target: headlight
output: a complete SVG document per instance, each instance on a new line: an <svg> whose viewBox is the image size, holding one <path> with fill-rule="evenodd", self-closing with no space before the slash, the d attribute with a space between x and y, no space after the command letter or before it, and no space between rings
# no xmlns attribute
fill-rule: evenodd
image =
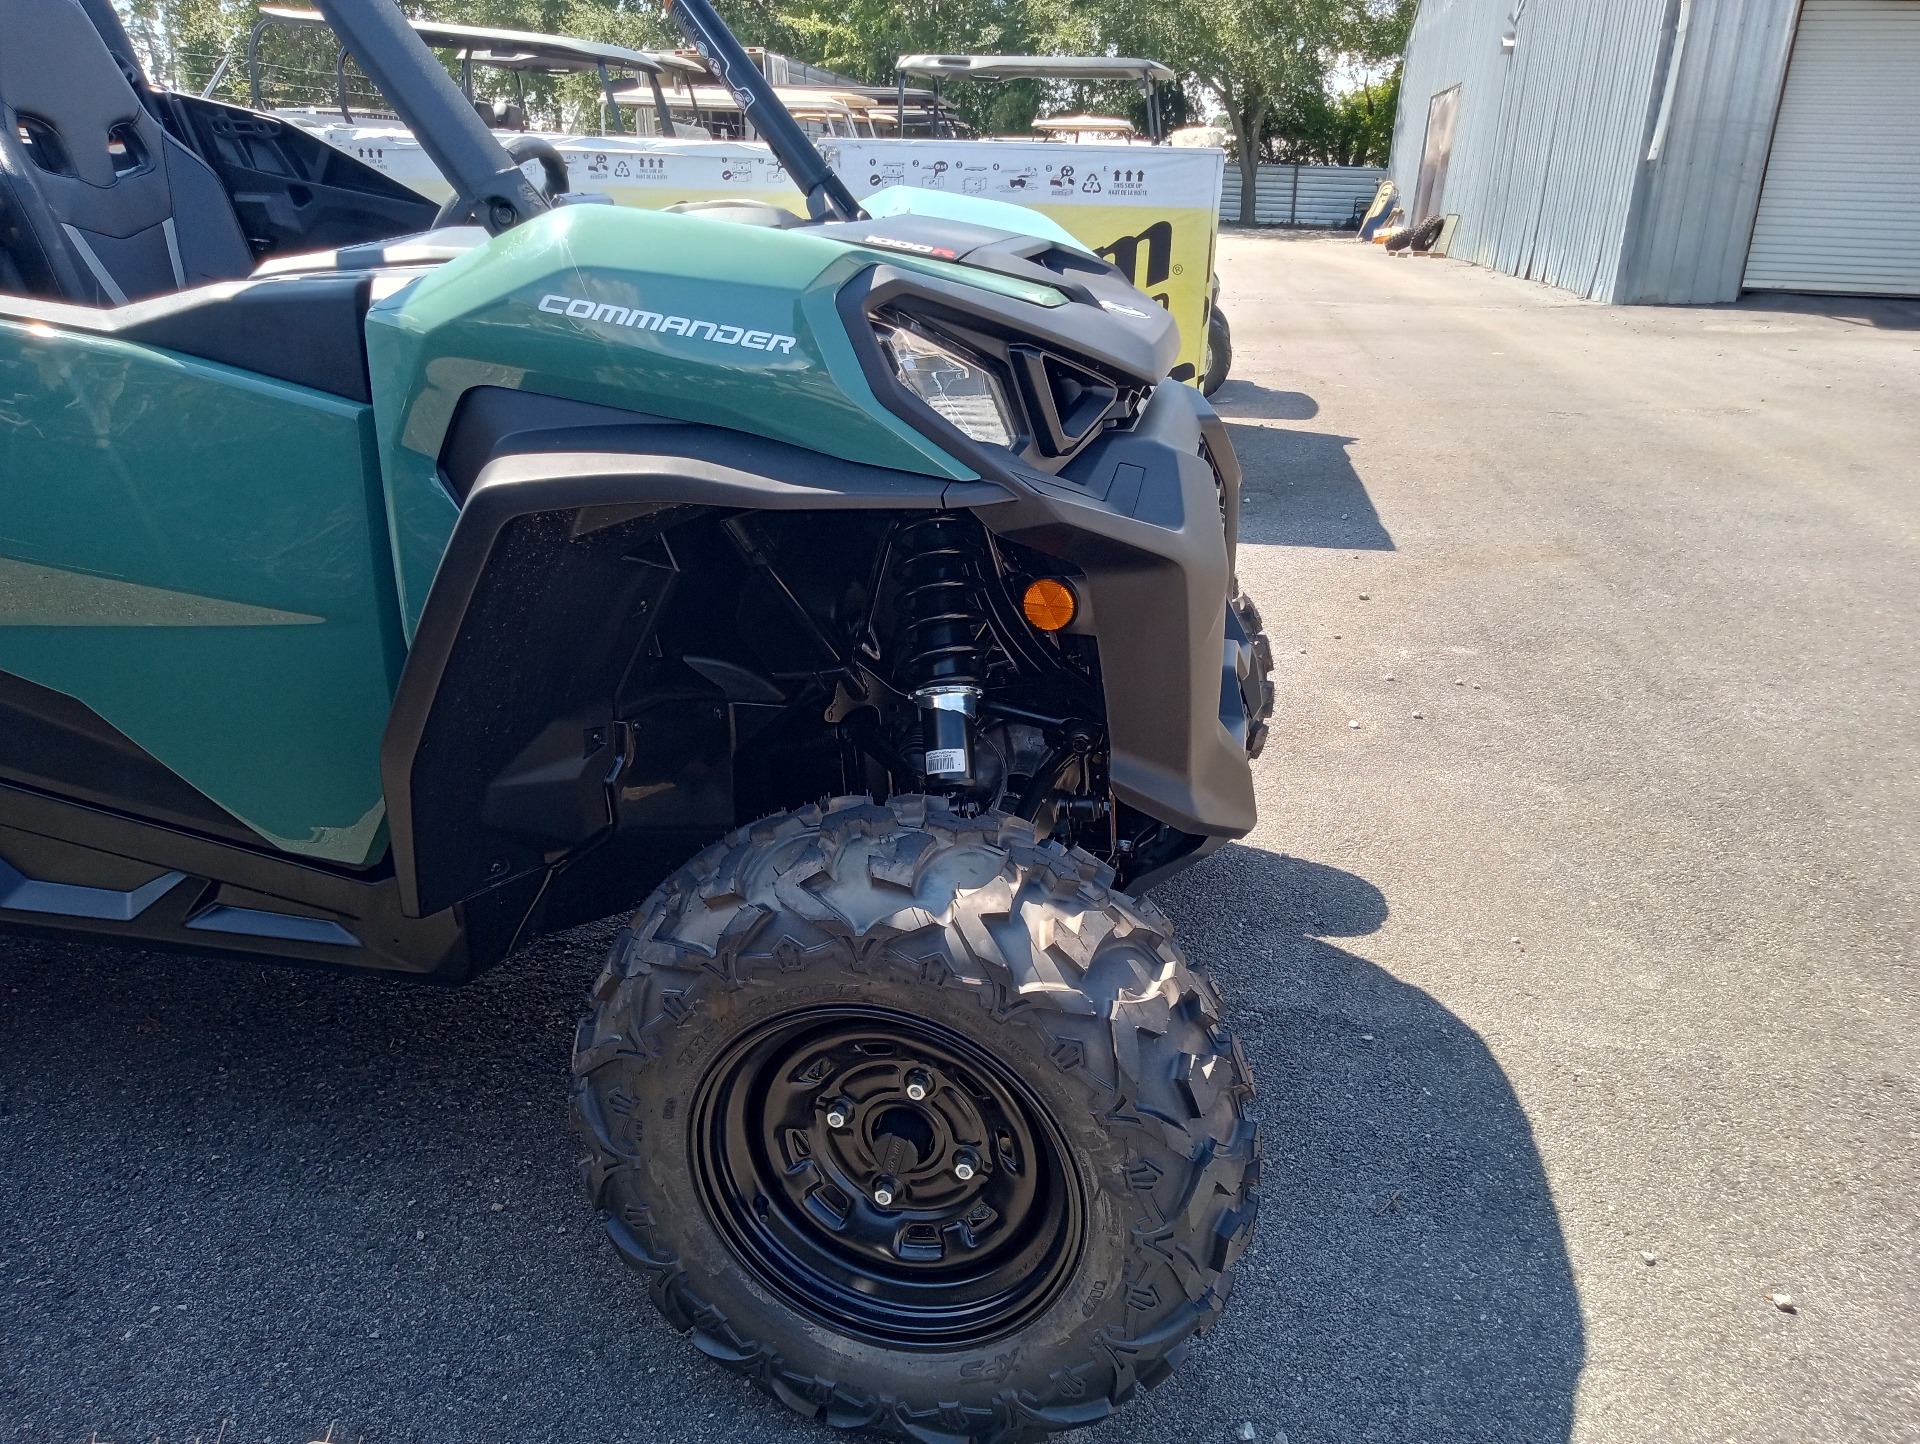
<svg viewBox="0 0 1920 1444"><path fill-rule="evenodd" d="M1000 381L979 361L947 347L920 330L907 326L881 323L875 326L903 384L937 413L975 441L1009 447L1017 435Z"/></svg>

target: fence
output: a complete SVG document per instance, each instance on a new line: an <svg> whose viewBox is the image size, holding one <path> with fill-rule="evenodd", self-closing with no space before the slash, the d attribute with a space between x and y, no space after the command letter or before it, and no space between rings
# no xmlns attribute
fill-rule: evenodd
<svg viewBox="0 0 1920 1444"><path fill-rule="evenodd" d="M1257 172L1256 219L1257 223L1333 227L1351 224L1357 201L1363 211L1374 195L1379 181L1386 173L1383 168L1312 165L1260 165ZM1237 164L1229 160L1224 173L1221 216L1223 222L1240 222L1241 174Z"/></svg>

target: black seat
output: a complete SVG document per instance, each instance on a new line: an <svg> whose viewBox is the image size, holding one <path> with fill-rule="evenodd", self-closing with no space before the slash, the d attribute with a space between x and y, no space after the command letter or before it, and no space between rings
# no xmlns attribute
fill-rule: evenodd
<svg viewBox="0 0 1920 1444"><path fill-rule="evenodd" d="M76 0L0 0L0 209L0 242L6 246L11 274L0 273L0 288L93 305L117 305L207 282L247 276L254 261L224 189L206 164L172 137L143 104L96 26Z"/></svg>

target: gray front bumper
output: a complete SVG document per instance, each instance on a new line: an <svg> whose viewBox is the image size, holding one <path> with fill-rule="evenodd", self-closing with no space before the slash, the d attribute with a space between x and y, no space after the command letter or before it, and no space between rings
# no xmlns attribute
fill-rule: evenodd
<svg viewBox="0 0 1920 1444"><path fill-rule="evenodd" d="M1254 794L1245 744L1222 719L1222 655L1232 574L1232 533L1239 511L1239 471L1219 420L1196 389L1168 380L1156 389L1133 428L1095 442L1056 477L1022 469L1025 495L974 509L993 532L1073 564L1082 574L1091 629L1097 637L1107 710L1112 787L1120 800L1182 831L1217 838L1243 836L1255 825ZM1203 439L1215 465L1201 455Z"/></svg>

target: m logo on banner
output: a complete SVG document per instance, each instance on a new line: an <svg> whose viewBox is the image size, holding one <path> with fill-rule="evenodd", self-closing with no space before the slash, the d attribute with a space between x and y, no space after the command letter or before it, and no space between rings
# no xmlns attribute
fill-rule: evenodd
<svg viewBox="0 0 1920 1444"><path fill-rule="evenodd" d="M1170 221L1155 222L1138 235L1122 237L1109 245L1098 249L1097 254L1109 260L1130 277L1135 285L1143 290L1166 283L1172 272L1173 227ZM1143 248L1146 255L1146 269L1143 277L1140 268L1140 258Z"/></svg>

